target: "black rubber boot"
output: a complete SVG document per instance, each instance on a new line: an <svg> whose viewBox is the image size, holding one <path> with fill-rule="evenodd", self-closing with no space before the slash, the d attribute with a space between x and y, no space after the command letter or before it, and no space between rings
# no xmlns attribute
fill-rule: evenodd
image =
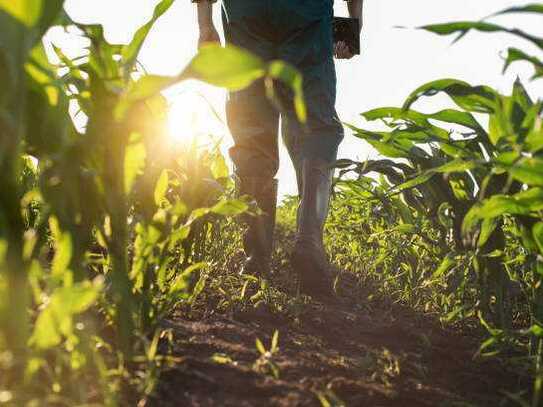
<svg viewBox="0 0 543 407"><path fill-rule="evenodd" d="M247 257L240 273L254 275L262 277L268 277L270 273L270 264L273 247L273 239L276 215L277 195L277 180L273 179L256 177L238 179L238 191L240 195L248 195L254 198L259 208L262 210L263 214L255 216L245 215L242 218L247 227L243 237L244 250Z"/></svg>
<svg viewBox="0 0 543 407"><path fill-rule="evenodd" d="M298 177L301 199L297 217L297 234L294 248L291 258L292 266L299 276L301 292L323 301L335 301L335 293L333 289L334 276L324 248L323 239L323 231L325 222L328 215L332 182L333 170L328 162L316 159L305 159L299 169Z"/></svg>

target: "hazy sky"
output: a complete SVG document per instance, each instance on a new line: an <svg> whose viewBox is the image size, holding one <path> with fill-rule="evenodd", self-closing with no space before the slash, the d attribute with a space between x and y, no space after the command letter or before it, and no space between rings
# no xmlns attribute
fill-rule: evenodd
<svg viewBox="0 0 543 407"><path fill-rule="evenodd" d="M469 34L462 42L451 45L451 38L436 36L419 30L394 28L399 26L410 27L446 21L479 19L503 8L530 3L534 1L507 0L366 0L365 19L362 40L362 55L352 60L337 62L338 82L338 111L342 120L360 125L370 126L359 117L359 113L378 107L401 105L408 94L418 86L430 80L453 77L475 84L489 84L506 93L517 74L523 79L530 77L531 71L524 63L514 65L505 78L501 74L503 51L513 44L537 55L537 48L506 35ZM171 9L156 25L143 49L140 60L150 73L175 75L185 66L196 51L197 30L195 8L188 0L177 0ZM70 15L78 22L104 24L107 39L116 43L129 41L135 30L151 16L156 0L66 0L66 7ZM170 89L166 94L172 105L171 128L178 132L192 122L198 132L212 132L225 137L224 150L232 143L227 131L218 120L213 120L206 102L194 94L199 91L222 115L225 92L199 84L189 83ZM542 17L515 15L492 20L504 25L522 28L543 37ZM340 150L340 157L364 159L375 154L366 144L348 135ZM281 194L295 193L294 173L284 150L279 174ZM76 54L81 45L79 40L56 31L48 37L71 53ZM447 106L446 99L435 97L415 106L418 110L435 111ZM543 95L543 79L529 86L532 96ZM343 1L336 0L336 15L346 15L346 7ZM216 25L220 26L219 7L216 7Z"/></svg>

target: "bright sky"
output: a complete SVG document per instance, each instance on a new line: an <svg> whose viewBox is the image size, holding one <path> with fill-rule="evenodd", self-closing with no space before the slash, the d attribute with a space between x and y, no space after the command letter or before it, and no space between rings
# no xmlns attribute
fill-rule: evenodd
<svg viewBox="0 0 543 407"><path fill-rule="evenodd" d="M338 98L337 109L343 121L368 126L360 117L359 113L378 107L401 105L408 94L418 86L431 80L449 77L465 80L473 84L488 84L508 93L512 82L517 75L527 80L532 72L523 62L513 66L506 77L501 75L503 51L512 44L537 55L536 47L506 35L489 35L474 33L452 46L450 38L436 36L419 30L394 28L399 26L414 27L426 24L459 20L479 19L503 8L530 3L534 1L510 0L366 0L365 19L362 41L362 55L352 60L337 62L338 82ZM177 0L171 9L156 25L142 51L140 61L150 73L172 75L178 73L189 61L196 51L197 30L195 8L188 0ZM224 91L197 83L190 83L177 86L165 92L172 106L171 129L181 137L187 135L181 130L191 124L195 133L212 134L224 137L224 151L232 144L226 127L213 116L206 100L222 115L224 110ZM66 9L74 20L84 23L99 23L104 25L107 39L115 44L129 41L136 29L148 20L158 0L66 0ZM543 27L540 16L515 15L493 19L497 23L520 28L543 37ZM376 155L367 145L351 136L347 136L340 149L340 158L364 159ZM279 174L281 195L296 193L294 173L284 149ZM55 31L48 37L70 53L77 54L82 44L77 38ZM447 106L445 98L435 97L415 106L421 111L436 111ZM533 97L543 95L543 79L528 87ZM346 16L346 7L343 1L336 0L336 15ZM216 23L220 27L219 6L216 6ZM196 92L204 97L195 96Z"/></svg>

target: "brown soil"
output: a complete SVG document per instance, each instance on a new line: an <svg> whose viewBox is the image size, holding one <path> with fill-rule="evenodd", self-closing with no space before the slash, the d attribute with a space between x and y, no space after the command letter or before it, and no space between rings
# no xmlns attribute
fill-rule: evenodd
<svg viewBox="0 0 543 407"><path fill-rule="evenodd" d="M495 360L473 358L481 339L444 328L430 317L395 305L350 303L341 305L304 304L296 315L288 317L274 313L264 306L244 312L230 312L228 316L210 311L197 318L188 319L175 315L168 323L174 334L174 353L178 361L165 368L161 375L156 391L146 404L153 406L317 406L321 405L340 406L505 406L514 404L505 397L504 392L517 393L521 383ZM255 346L255 340L259 337L268 350L274 330L279 330L279 351L268 359L278 367L279 378L275 378L265 364L259 368L255 364L260 355Z"/></svg>

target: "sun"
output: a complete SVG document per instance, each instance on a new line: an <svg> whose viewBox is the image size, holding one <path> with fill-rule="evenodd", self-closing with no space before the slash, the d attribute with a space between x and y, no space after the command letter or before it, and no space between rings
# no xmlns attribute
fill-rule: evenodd
<svg viewBox="0 0 543 407"><path fill-rule="evenodd" d="M222 99L215 92L203 92L192 89L186 89L169 98L170 104L168 115L168 132L170 140L175 143L191 143L196 139L211 135L216 135L224 130L224 124L217 110L221 105Z"/></svg>

